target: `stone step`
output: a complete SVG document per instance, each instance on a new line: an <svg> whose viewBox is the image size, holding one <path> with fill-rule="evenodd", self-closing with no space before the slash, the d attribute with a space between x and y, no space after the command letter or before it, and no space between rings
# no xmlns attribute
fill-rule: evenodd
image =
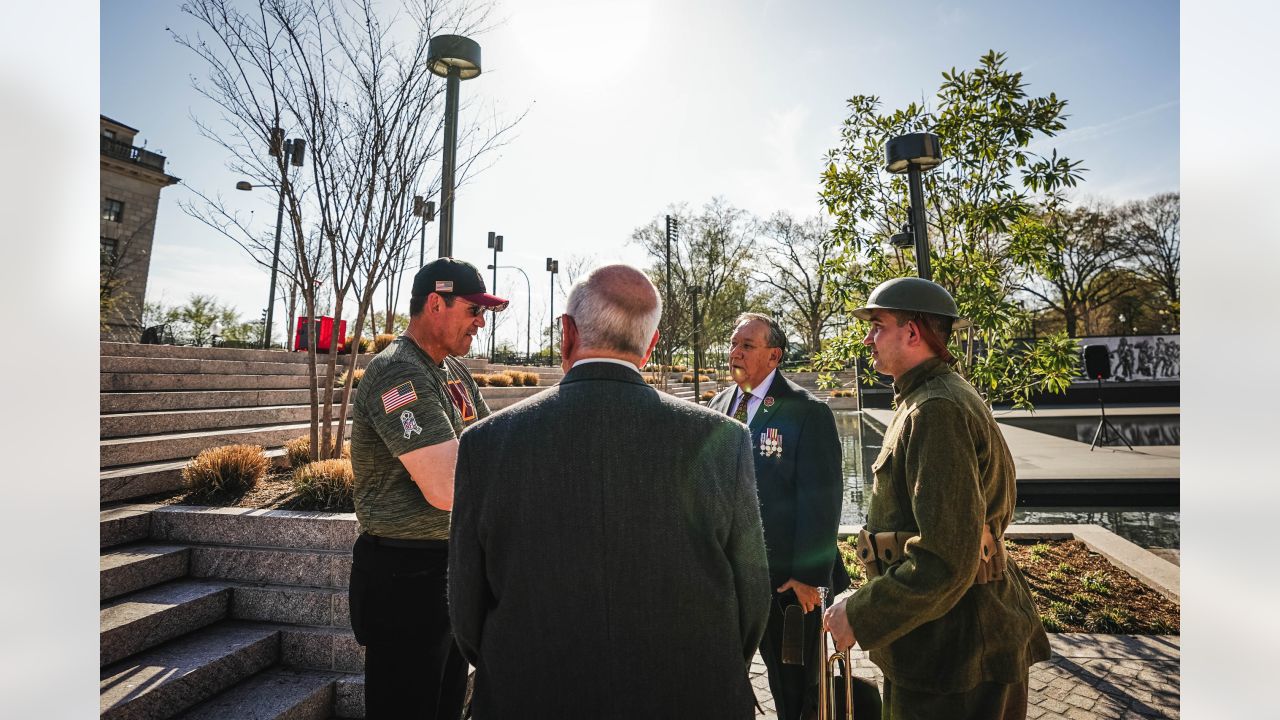
<svg viewBox="0 0 1280 720"><path fill-rule="evenodd" d="M296 549L204 545L192 545L190 549L189 573L192 577L208 578L246 583L305 586L344 589L348 587L351 562L351 547L338 550Z"/></svg>
<svg viewBox="0 0 1280 720"><path fill-rule="evenodd" d="M257 720L328 720L334 704L335 684L339 674L312 670L301 670L273 667L256 674L225 691L203 702L178 716L182 720L225 720L229 718L241 718Z"/></svg>
<svg viewBox="0 0 1280 720"><path fill-rule="evenodd" d="M126 413L100 416L100 438L104 439L225 429L244 428L309 422L311 415L310 405L288 405L247 408L224 408Z"/></svg>
<svg viewBox="0 0 1280 720"><path fill-rule="evenodd" d="M100 414L229 408L245 408L302 405L310 405L310 392L305 387L298 389L252 390L196 390L192 391L100 393ZM341 402L341 389L334 389L334 403ZM324 396L321 391L318 396L322 401Z"/></svg>
<svg viewBox="0 0 1280 720"><path fill-rule="evenodd" d="M138 504L112 508L100 511L100 548L105 549L133 542L148 539L150 530L150 512L160 506Z"/></svg>
<svg viewBox="0 0 1280 720"><path fill-rule="evenodd" d="M106 600L184 577L188 574L189 561L189 551L187 547L172 545L134 544L103 551L100 555L100 600Z"/></svg>
<svg viewBox="0 0 1280 720"><path fill-rule="evenodd" d="M354 513L333 513L279 510L247 510L243 508L176 506L157 507L151 514L151 538L157 542L184 544L219 545L266 548L313 549L349 552L359 534L358 525Z"/></svg>
<svg viewBox="0 0 1280 720"><path fill-rule="evenodd" d="M227 583L198 580L179 580L136 592L105 603L100 612L100 665L105 666L225 618L231 601L231 590Z"/></svg>
<svg viewBox="0 0 1280 720"><path fill-rule="evenodd" d="M307 389L311 379L305 375L215 374L211 375L172 373L100 373L100 392L146 392L215 390Z"/></svg>
<svg viewBox="0 0 1280 720"><path fill-rule="evenodd" d="M365 719L365 708L364 675L362 673L339 679L335 684L335 699L333 713L334 718L353 719Z"/></svg>
<svg viewBox="0 0 1280 720"><path fill-rule="evenodd" d="M265 375L306 376L309 372L309 366L303 363L289 362L271 362L216 359L193 359L158 357L137 357L108 356L100 358L100 373L188 374Z"/></svg>
<svg viewBox="0 0 1280 720"><path fill-rule="evenodd" d="M176 461L169 461L104 470L100 472L100 502L126 501L158 494L171 494L183 489L186 485L181 476L181 470L191 458ZM267 456L276 468L287 466L287 459L282 448L271 448L264 450Z"/></svg>
<svg viewBox="0 0 1280 720"><path fill-rule="evenodd" d="M284 585L256 585L236 584L233 589L228 615L233 619L288 624L346 628L350 627L347 589L304 587Z"/></svg>
<svg viewBox="0 0 1280 720"><path fill-rule="evenodd" d="M279 629L263 624L226 621L200 630L104 668L100 673L100 715L103 720L146 720L171 717L211 697L275 663L279 656Z"/></svg>
<svg viewBox="0 0 1280 720"><path fill-rule="evenodd" d="M277 350L243 349L164 345L146 345L134 343L100 342L100 357L111 357L167 358L264 362L282 362L303 364L307 362L308 353ZM327 362L328 357L327 353L318 353L318 362ZM361 361L366 362L372 355L366 353L360 355ZM339 362L345 361L346 354L340 354Z"/></svg>
<svg viewBox="0 0 1280 720"><path fill-rule="evenodd" d="M350 673L362 673L364 669L364 648L356 640L351 628L296 626L281 627L281 663L290 667Z"/></svg>
<svg viewBox="0 0 1280 720"><path fill-rule="evenodd" d="M205 449L230 444L253 444L269 448L280 447L289 440L308 433L310 424L300 423L260 427L212 430L159 435L136 438L113 438L100 440L100 468L107 468L192 458Z"/></svg>

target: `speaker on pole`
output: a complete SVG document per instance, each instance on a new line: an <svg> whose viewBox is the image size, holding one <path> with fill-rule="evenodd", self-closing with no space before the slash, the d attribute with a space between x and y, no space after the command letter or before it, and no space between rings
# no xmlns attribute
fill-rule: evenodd
<svg viewBox="0 0 1280 720"><path fill-rule="evenodd" d="M1084 356L1086 375L1091 379L1105 380L1111 378L1110 352L1107 346L1098 344L1084 346Z"/></svg>

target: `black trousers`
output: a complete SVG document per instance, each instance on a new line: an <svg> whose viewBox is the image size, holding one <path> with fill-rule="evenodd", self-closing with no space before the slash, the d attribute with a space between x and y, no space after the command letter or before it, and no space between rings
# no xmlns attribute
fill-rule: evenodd
<svg viewBox="0 0 1280 720"><path fill-rule="evenodd" d="M760 652L767 669L769 686L774 702L776 713L779 720L801 720L803 712L811 713L817 708L817 692L818 670L821 661L820 633L821 613L817 608L803 615L804 665L783 664L781 656L784 609L790 605L798 605L794 592L789 590L781 594L774 593L766 628L761 644Z"/></svg>
<svg viewBox="0 0 1280 720"><path fill-rule="evenodd" d="M454 641L449 621L447 598L447 541L421 541L421 547L407 547L363 533L354 544L349 593L351 622L357 641L365 647L365 717L371 720L383 718L417 718L457 720L461 714L466 684L467 666Z"/></svg>

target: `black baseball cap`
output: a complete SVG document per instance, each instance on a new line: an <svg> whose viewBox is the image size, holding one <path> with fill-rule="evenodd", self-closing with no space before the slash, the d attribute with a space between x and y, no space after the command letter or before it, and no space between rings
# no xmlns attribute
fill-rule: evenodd
<svg viewBox="0 0 1280 720"><path fill-rule="evenodd" d="M424 297L433 292L443 295L453 295L497 312L503 310L509 305L509 301L487 293L483 278L476 267L464 261L446 257L442 257L424 265L415 275L412 290L412 298Z"/></svg>

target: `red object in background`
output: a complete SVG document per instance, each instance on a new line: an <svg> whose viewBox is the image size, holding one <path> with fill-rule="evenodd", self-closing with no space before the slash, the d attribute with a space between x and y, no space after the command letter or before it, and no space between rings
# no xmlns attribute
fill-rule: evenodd
<svg viewBox="0 0 1280 720"><path fill-rule="evenodd" d="M330 352L334 336L333 317L323 316L315 319L312 326L316 328L317 334L316 352ZM294 351L306 351L308 344L308 325L305 317L297 317L295 329ZM338 344L337 351L341 352L345 345L346 330L347 320L343 320L338 323Z"/></svg>

